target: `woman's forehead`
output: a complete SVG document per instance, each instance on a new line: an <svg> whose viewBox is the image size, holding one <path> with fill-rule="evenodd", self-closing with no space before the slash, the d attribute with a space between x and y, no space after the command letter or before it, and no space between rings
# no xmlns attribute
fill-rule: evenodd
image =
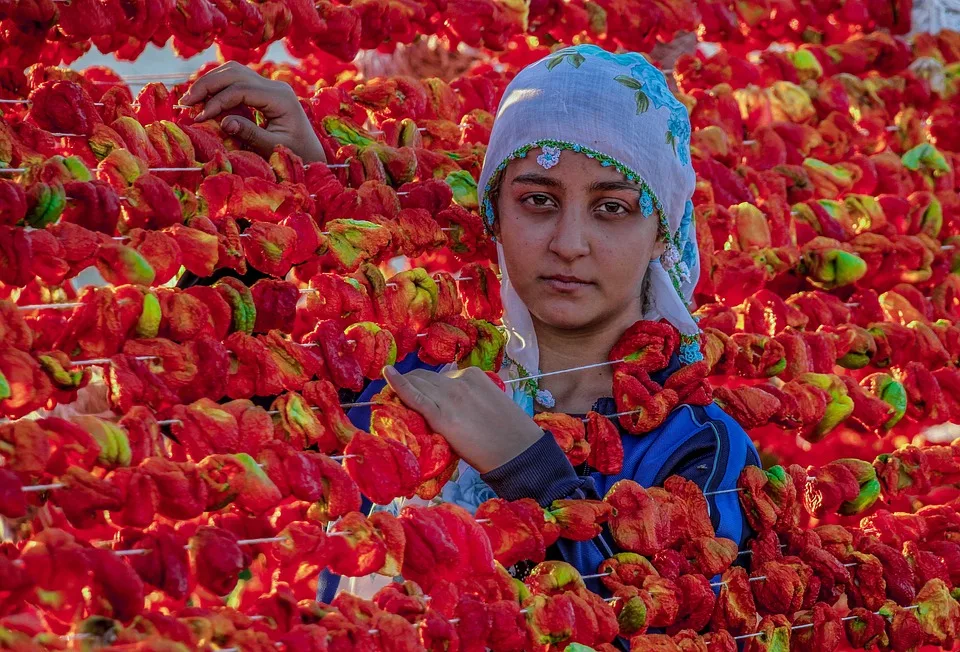
<svg viewBox="0 0 960 652"><path fill-rule="evenodd" d="M556 163L546 168L537 161L540 149L533 149L525 157L513 160L508 165L503 178L505 184L524 183L555 186L559 185L568 188L589 188L600 183L609 183L626 182L625 176L613 167L603 166L600 162L581 153L570 151L563 151ZM639 188L635 183L629 185Z"/></svg>

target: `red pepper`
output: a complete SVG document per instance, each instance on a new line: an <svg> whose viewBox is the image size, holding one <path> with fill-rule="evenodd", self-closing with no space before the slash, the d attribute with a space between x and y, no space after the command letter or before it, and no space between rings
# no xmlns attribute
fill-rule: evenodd
<svg viewBox="0 0 960 652"><path fill-rule="evenodd" d="M889 642L885 630L885 622L882 616L875 614L868 609L857 607L852 610L850 614L853 618L844 622L847 640L852 648L867 650L879 646L886 646Z"/></svg>
<svg viewBox="0 0 960 652"><path fill-rule="evenodd" d="M538 563L544 560L546 545L544 535L544 510L530 498L512 501L495 498L481 503L475 514L476 521L490 520L481 524L490 541L494 557L501 565L508 568L523 560L528 560Z"/></svg>
<svg viewBox="0 0 960 652"><path fill-rule="evenodd" d="M615 475L621 472L623 464L623 443L619 431L610 418L591 410L587 413L586 436L586 441L589 446L589 453L586 461L593 468L605 475Z"/></svg>
<svg viewBox="0 0 960 652"><path fill-rule="evenodd" d="M722 575L721 581L723 582L711 622L711 627L714 631L723 630L728 630L735 635L739 635L752 631L756 624L756 618L757 612L751 587L746 571L741 567L733 566Z"/></svg>
<svg viewBox="0 0 960 652"><path fill-rule="evenodd" d="M112 485L120 490L125 498L125 504L122 509L114 510L110 512L110 521L117 525L145 528L155 521L159 504L159 492L155 483L151 477L137 468L121 467L110 472L105 479Z"/></svg>
<svg viewBox="0 0 960 652"><path fill-rule="evenodd" d="M649 373L661 370L668 365L679 344L679 335L676 329L668 323L647 321L640 321L635 323L623 333L620 339L610 352L609 360L620 360L635 364L637 368Z"/></svg>
<svg viewBox="0 0 960 652"><path fill-rule="evenodd" d="M403 575L415 581L427 590L440 580L454 581L474 575L482 575L493 571L493 554L489 542L480 526L465 510L449 502L432 508L408 506L401 511L400 518L406 537L405 561Z"/></svg>
<svg viewBox="0 0 960 652"><path fill-rule="evenodd" d="M45 81L32 91L29 97L31 103L29 118L39 126L48 131L87 135L91 134L95 125L103 122L91 99L81 86L72 81ZM88 8L94 8L93 4L85 3ZM72 13L83 11L78 7Z"/></svg>
<svg viewBox="0 0 960 652"><path fill-rule="evenodd" d="M687 540L684 545L683 553L692 567L707 577L712 577L726 571L737 558L738 552L736 544L729 539L708 536Z"/></svg>
<svg viewBox="0 0 960 652"><path fill-rule="evenodd" d="M130 564L144 582L162 591L174 599L181 599L186 596L190 588L190 576L187 550L185 548L186 540L176 534L169 525L157 524L146 531L126 527L117 534L118 550L151 550L149 554L134 555L129 558Z"/></svg>
<svg viewBox="0 0 960 652"><path fill-rule="evenodd" d="M677 620L668 628L668 632L675 633L687 629L695 631L700 631L710 622L717 598L710 585L710 581L702 574L688 574L681 576L677 582L678 595L680 596L679 610Z"/></svg>
<svg viewBox="0 0 960 652"><path fill-rule="evenodd" d="M800 609L806 589L805 583L797 571L791 564L778 561L768 561L756 567L751 576L755 578L765 578L751 583L757 606L762 612L771 614L792 613Z"/></svg>
<svg viewBox="0 0 960 652"><path fill-rule="evenodd" d="M244 555L237 543L237 537L230 532L219 527L201 526L189 540L189 554L191 569L199 585L211 591L214 595L221 596L228 594L235 586L244 567Z"/></svg>
<svg viewBox="0 0 960 652"><path fill-rule="evenodd" d="M351 348L342 332L335 321L327 320L317 324L313 331L302 339L304 343L315 343L322 355L331 379L335 385L357 391L361 390L364 384L362 372L358 363L351 353Z"/></svg>
<svg viewBox="0 0 960 652"><path fill-rule="evenodd" d="M572 466L576 467L586 461L590 453L590 445L586 439L586 433L583 422L579 419L563 413L551 413L543 412L535 415L534 420L541 428L550 432L570 462Z"/></svg>
<svg viewBox="0 0 960 652"><path fill-rule="evenodd" d="M134 569L122 559L109 550L95 549L89 552L93 580L90 587L91 598L90 603L98 613L122 621L130 621L144 610L144 584Z"/></svg>
<svg viewBox="0 0 960 652"><path fill-rule="evenodd" d="M159 513L169 518L183 520L194 518L202 513L207 503L207 488L201 477L197 468L191 463L179 463L160 457L149 457L141 463L140 468L151 476L156 484L160 495Z"/></svg>
<svg viewBox="0 0 960 652"><path fill-rule="evenodd" d="M622 364L614 373L614 395L618 412L630 412L620 417L620 425L633 434L642 434L650 431L662 424L679 400L677 393L671 389L664 389L650 378L642 367L650 363L646 361L637 363L633 362Z"/></svg>
<svg viewBox="0 0 960 652"><path fill-rule="evenodd" d="M558 500L553 502L547 512L548 517L556 521L560 529L560 537L578 541L587 541L594 538L600 534L602 525L606 522L612 509L608 504L601 501L579 499L577 500Z"/></svg>
<svg viewBox="0 0 960 652"><path fill-rule="evenodd" d="M27 505L25 499L25 494L21 490L22 484L18 476L10 470L0 468L0 514L8 518L19 518L25 515Z"/></svg>
<svg viewBox="0 0 960 652"><path fill-rule="evenodd" d="M420 338L420 345L419 356L426 364L447 364L460 361L467 357L476 345L478 336L477 328L464 318L458 315L449 318L444 321L435 321L427 327L424 337Z"/></svg>
<svg viewBox="0 0 960 652"><path fill-rule="evenodd" d="M355 344L354 354L365 378L373 380L381 377L383 368L396 363L397 349L396 342L391 332L371 322L361 322L348 326L344 331L344 335Z"/></svg>
<svg viewBox="0 0 960 652"><path fill-rule="evenodd" d="M912 568L900 551L877 541L871 537L862 537L857 546L859 551L877 558L881 563L883 570L883 576L886 587L886 596L903 606L913 605L916 598L916 578Z"/></svg>
<svg viewBox="0 0 960 652"><path fill-rule="evenodd" d="M612 486L603 500L613 508L609 522L610 531L618 545L626 550L645 555L652 555L674 541L674 525L660 508L656 500L641 486L630 480L621 480Z"/></svg>
<svg viewBox="0 0 960 652"><path fill-rule="evenodd" d="M706 361L701 361L683 366L669 377L664 384L664 389L676 391L680 404L698 405L705 406L710 404L713 400L711 387L706 377L709 375L709 367Z"/></svg>
<svg viewBox="0 0 960 652"><path fill-rule="evenodd" d="M386 562L386 543L375 529L372 522L358 512L350 512L332 526L330 534L346 533L346 536L333 536L328 538L329 563L330 570L336 574L350 576L362 576L377 572Z"/></svg>
<svg viewBox="0 0 960 652"><path fill-rule="evenodd" d="M462 267L461 276L465 279L457 281L467 316L473 319L479 319L498 323L503 311L500 296L500 282L490 266L477 263L473 263Z"/></svg>
<svg viewBox="0 0 960 652"><path fill-rule="evenodd" d="M320 450L327 453L340 448L333 434L326 426L301 396L295 392L288 392L278 397L271 405L271 411L277 412L272 424L276 439L288 442L295 449L300 450L318 442Z"/></svg>
<svg viewBox="0 0 960 652"><path fill-rule="evenodd" d="M847 592L852 604L874 611L882 605L886 598L886 585L883 566L879 559L873 555L857 552L851 552L843 559L848 563L856 563L851 572L853 583L849 585Z"/></svg>
<svg viewBox="0 0 960 652"><path fill-rule="evenodd" d="M211 455L201 460L198 466L208 486L208 502L207 511L214 511L222 507L225 502L233 503L236 507L251 514L259 514L274 508L282 499L280 491L250 456L244 453L238 453L233 455Z"/></svg>
<svg viewBox="0 0 960 652"><path fill-rule="evenodd" d="M459 459L452 451L446 440L440 435L431 430L421 415L403 405L388 385L374 399L378 404L372 407L370 429L372 434L395 441L410 449L417 459L419 466L421 483L417 490L419 496L428 500L436 496L455 471Z"/></svg>
<svg viewBox="0 0 960 652"><path fill-rule="evenodd" d="M344 467L357 484L362 494L377 504L387 504L397 497L412 497L421 481L419 464L416 457L409 448L394 440L375 436L358 430L344 450L344 455L348 456L344 461Z"/></svg>
<svg viewBox="0 0 960 652"><path fill-rule="evenodd" d="M781 409L780 401L772 394L759 387L743 386L732 389L723 386L713 388L714 401L747 430L767 424Z"/></svg>
<svg viewBox="0 0 960 652"><path fill-rule="evenodd" d="M791 632L791 623L782 613L764 617L756 629L760 636L748 639L744 648L744 652L763 652L781 649L789 647Z"/></svg>

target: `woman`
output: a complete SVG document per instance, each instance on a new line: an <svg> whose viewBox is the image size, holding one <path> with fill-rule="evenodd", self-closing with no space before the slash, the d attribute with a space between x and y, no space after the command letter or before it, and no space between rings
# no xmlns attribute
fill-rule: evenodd
<svg viewBox="0 0 960 652"><path fill-rule="evenodd" d="M686 108L672 96L661 73L638 54L612 54L590 45L563 49L521 71L505 91L496 118L479 184L483 217L497 241L507 342L503 375L513 392L505 395L478 370L451 371L424 367L413 355L384 376L407 406L420 412L463 459L458 478L446 486L442 496L471 508L488 497L533 498L544 506L563 498L602 497L616 481L626 478L654 487L675 473L687 477L709 493L734 488L743 466L760 464L758 454L743 429L717 406L678 406L659 428L639 436L622 432L626 463L620 476L605 476L584 465L574 469L550 433L540 429L531 417L538 411L614 413L611 365L600 366L625 330L639 319L667 320L681 332L683 344L668 369L652 377L661 382L681 365L699 360L698 329L687 307L699 273L691 199L696 181L689 154L690 124ZM583 574L595 574L598 564L617 550L606 532L589 543L561 541L551 553L574 564ZM709 496L710 514L718 534L742 544L748 533L735 492ZM369 425L369 410L354 409L349 416L361 429ZM384 387L382 380L369 385L360 400L365 400ZM320 597L330 599L334 582L325 582ZM205 95L191 89L187 98L196 101ZM602 589L594 579L587 586L599 593Z"/></svg>

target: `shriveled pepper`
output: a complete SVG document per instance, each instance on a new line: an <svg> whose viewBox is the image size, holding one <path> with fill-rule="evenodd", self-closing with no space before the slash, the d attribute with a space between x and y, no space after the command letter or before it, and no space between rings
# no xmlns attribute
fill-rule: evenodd
<svg viewBox="0 0 960 652"><path fill-rule="evenodd" d="M542 412L535 415L534 420L541 428L550 432L573 466L577 466L586 461L590 453L590 445L587 441L583 422L579 419L566 414Z"/></svg>
<svg viewBox="0 0 960 652"><path fill-rule="evenodd" d="M882 616L875 614L868 609L857 607L852 610L850 616L854 617L844 623L848 643L855 649L871 649L879 645L887 645L889 641L885 632L885 622Z"/></svg>
<svg viewBox="0 0 960 652"><path fill-rule="evenodd" d="M373 322L359 322L349 326L344 330L344 334L347 339L353 341L355 358L360 366L364 377L371 380L381 378L383 367L395 364L397 356L397 345L392 333Z"/></svg>
<svg viewBox="0 0 960 652"><path fill-rule="evenodd" d="M763 378L775 376L783 372L786 368L787 360L782 345L775 339L753 333L736 333L731 337L739 350L735 363L738 374L748 378Z"/></svg>
<svg viewBox="0 0 960 652"><path fill-rule="evenodd" d="M710 585L710 581L703 575L686 574L681 576L677 582L678 593L680 597L677 620L668 628L668 632L674 633L684 630L700 631L709 623L712 616L717 598Z"/></svg>
<svg viewBox="0 0 960 652"><path fill-rule="evenodd" d="M421 415L405 406L399 399L390 387L386 386L374 399L376 403L371 410L370 430L372 434L397 442L408 448L417 458L421 483L417 490L418 495L425 499L431 499L437 495L443 486L451 477L459 460L443 437L431 430Z"/></svg>
<svg viewBox="0 0 960 652"><path fill-rule="evenodd" d="M668 365L679 344L679 335L677 330L668 323L647 321L640 320L627 329L610 352L608 360L624 360L649 373L663 369Z"/></svg>
<svg viewBox="0 0 960 652"><path fill-rule="evenodd" d="M756 630L762 635L748 639L744 648L745 652L764 652L790 649L791 629L791 622L782 613L763 617Z"/></svg>
<svg viewBox="0 0 960 652"><path fill-rule="evenodd" d="M621 480L612 486L603 500L612 507L609 525L611 533L617 543L626 550L649 556L665 547L674 540L673 525L667 517L659 508L657 503L643 487L630 480Z"/></svg>
<svg viewBox="0 0 960 652"><path fill-rule="evenodd" d="M420 469L416 457L407 447L395 440L376 436L357 430L345 450L344 467L360 488L362 493L375 503L387 504L395 498L403 496L411 498L420 482Z"/></svg>
<svg viewBox="0 0 960 652"><path fill-rule="evenodd" d="M482 527L489 538L495 559L507 568L522 560L528 560L538 563L544 559L545 554L544 521L544 512L534 500L528 498L510 502L499 498L493 498L480 504L475 514L476 521L490 521L482 523Z"/></svg>
<svg viewBox="0 0 960 652"><path fill-rule="evenodd" d="M561 537L577 541L587 541L596 537L601 531L603 523L607 520L612 509L610 505L602 501L590 500L558 500L553 502L547 512L547 518L557 523Z"/></svg>
<svg viewBox="0 0 960 652"><path fill-rule="evenodd" d="M714 388L714 401L746 429L766 425L770 420L781 408L780 401L773 395L759 387L742 386L732 389L723 386Z"/></svg>
<svg viewBox="0 0 960 652"><path fill-rule="evenodd" d="M460 361L470 353L477 344L478 330L471 322L458 315L448 317L445 321L435 321L429 325L420 341L419 358L428 364L447 364Z"/></svg>
<svg viewBox="0 0 960 652"><path fill-rule="evenodd" d="M960 604L952 598L950 590L946 583L939 579L933 579L926 583L919 593L916 598L918 606L916 613L927 642L945 645L956 638L960 632Z"/></svg>
<svg viewBox="0 0 960 652"><path fill-rule="evenodd" d="M593 468L606 475L614 475L620 473L623 465L623 443L619 431L609 418L594 411L589 411L586 417L586 441L589 446L589 453L586 461Z"/></svg>
<svg viewBox="0 0 960 652"><path fill-rule="evenodd" d="M629 412L620 417L620 424L632 434L641 434L654 429L663 423L672 409L677 405L679 398L674 390L661 388L657 383L650 379L643 367L644 363L630 363L622 364L614 373L614 396L618 412Z"/></svg>
<svg viewBox="0 0 960 652"><path fill-rule="evenodd" d="M476 366L485 371L499 371L503 358L506 339L503 333L492 323L482 320L470 320L469 324L477 330L477 337L473 349L464 357L458 360L458 365L461 369L470 366Z"/></svg>
<svg viewBox="0 0 960 652"><path fill-rule="evenodd" d="M201 526L190 539L189 550L191 570L195 573L199 584L217 595L226 595L234 588L245 565L244 555L237 543L237 537L230 531L215 526Z"/></svg>
<svg viewBox="0 0 960 652"><path fill-rule="evenodd" d="M231 503L252 514L259 514L276 506L281 500L281 493L270 479L257 464L254 459L245 453L212 455L201 460L198 466L208 486L208 511L212 511Z"/></svg>

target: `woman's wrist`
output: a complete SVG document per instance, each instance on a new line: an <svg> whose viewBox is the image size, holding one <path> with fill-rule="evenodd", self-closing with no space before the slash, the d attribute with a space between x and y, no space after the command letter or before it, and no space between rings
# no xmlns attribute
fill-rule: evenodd
<svg viewBox="0 0 960 652"><path fill-rule="evenodd" d="M534 422L530 420L528 425L494 450L487 450L485 455L474 461L474 467L481 473L492 471L508 463L522 455L539 441L544 436L544 431Z"/></svg>

